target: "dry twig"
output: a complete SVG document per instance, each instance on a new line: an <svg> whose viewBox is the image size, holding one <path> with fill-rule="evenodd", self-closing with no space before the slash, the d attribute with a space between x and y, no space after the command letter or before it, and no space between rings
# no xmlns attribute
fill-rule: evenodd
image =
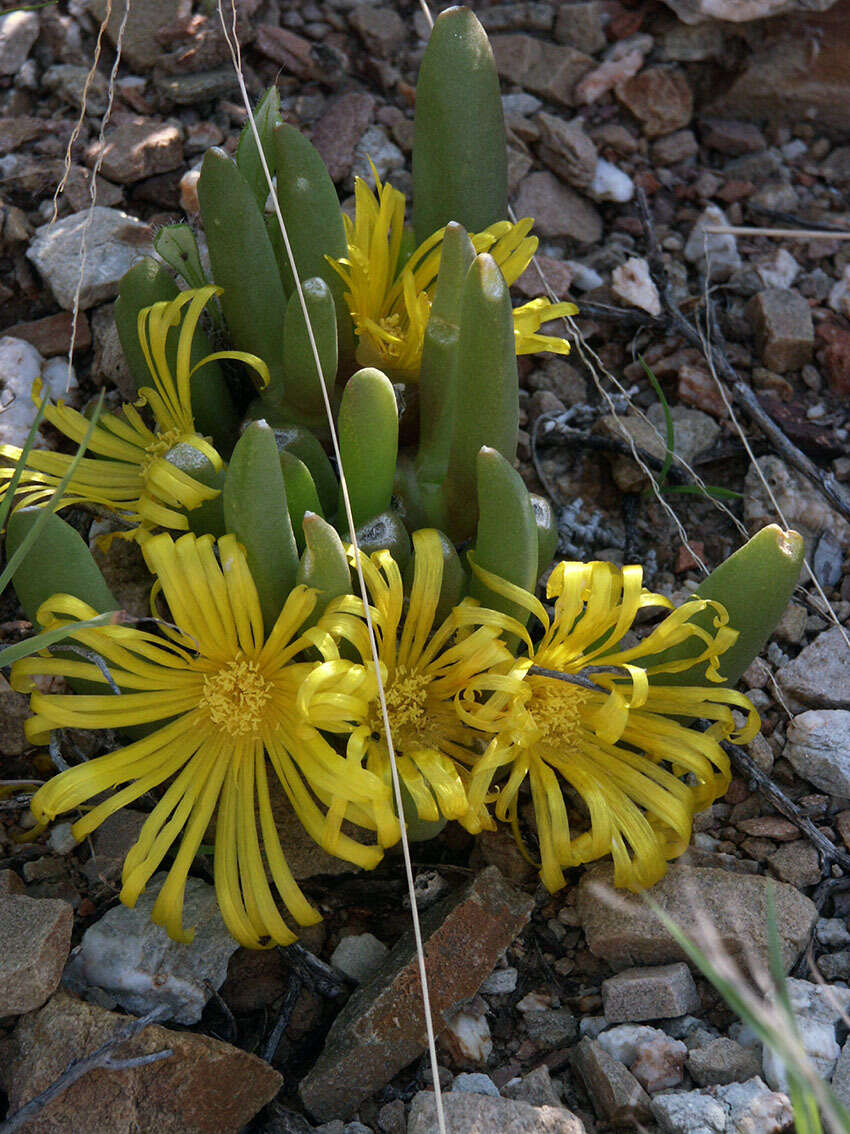
<svg viewBox="0 0 850 1134"><path fill-rule="evenodd" d="M70 1063L63 1073L48 1087L0 1124L0 1134L13 1134L34 1118L43 1108L66 1091L71 1086L91 1071L96 1070L121 1071L148 1065L173 1056L173 1051L169 1049L124 1059L115 1059L112 1054L114 1050L138 1035L169 1010L161 1006L142 1017L131 1021L91 1054Z"/></svg>

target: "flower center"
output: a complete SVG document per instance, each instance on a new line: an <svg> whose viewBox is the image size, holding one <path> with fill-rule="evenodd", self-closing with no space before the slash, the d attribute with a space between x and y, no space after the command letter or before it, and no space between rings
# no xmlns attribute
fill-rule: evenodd
<svg viewBox="0 0 850 1134"><path fill-rule="evenodd" d="M259 733L264 716L265 707L271 696L271 687L262 674L256 662L243 658L229 662L216 672L204 678L204 687L200 703L207 709L211 722L232 736L241 736Z"/></svg>
<svg viewBox="0 0 850 1134"><path fill-rule="evenodd" d="M384 688L390 726L395 744L401 751L417 742L422 743L424 733L428 725L427 697L430 680L426 675L400 667L396 671L392 681ZM383 719L380 704L377 700L373 707L369 723L374 734L383 737L384 733Z"/></svg>
<svg viewBox="0 0 850 1134"><path fill-rule="evenodd" d="M146 455L143 459L141 465L141 475L144 480L156 460L163 456L179 443L181 436L180 430L173 429L157 434L154 441L145 448Z"/></svg>
<svg viewBox="0 0 850 1134"><path fill-rule="evenodd" d="M578 686L552 678L531 675L526 678L532 689L532 695L526 706L541 734L541 740L560 746L575 746L582 723L582 708L588 697L588 691Z"/></svg>

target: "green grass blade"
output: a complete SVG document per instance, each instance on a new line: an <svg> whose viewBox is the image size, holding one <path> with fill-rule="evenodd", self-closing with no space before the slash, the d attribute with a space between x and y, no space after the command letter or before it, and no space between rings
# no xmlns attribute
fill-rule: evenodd
<svg viewBox="0 0 850 1134"><path fill-rule="evenodd" d="M79 629L95 628L114 624L117 620L116 616L117 612L108 612L88 620L74 622L66 626L47 631L0 650L0 668L8 666L21 659L61 642Z"/></svg>
<svg viewBox="0 0 850 1134"><path fill-rule="evenodd" d="M104 397L103 389L100 394L87 430L65 474L50 499L43 508L43 515L38 518L7 564L0 578L0 594L4 591L18 567L28 553L30 548L35 542L55 505L62 497L88 447L101 413ZM46 405L46 396L42 406Z"/></svg>
<svg viewBox="0 0 850 1134"><path fill-rule="evenodd" d="M664 484L673 460L675 449L675 435L674 424L669 405L662 389L656 377L645 361L642 355L638 355L638 359L654 390L660 402L665 419L666 433L666 450L663 464L658 476L657 487L659 488Z"/></svg>

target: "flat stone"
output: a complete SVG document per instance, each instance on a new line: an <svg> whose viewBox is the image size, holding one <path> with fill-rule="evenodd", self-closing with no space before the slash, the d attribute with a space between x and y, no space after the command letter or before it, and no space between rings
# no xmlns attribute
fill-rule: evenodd
<svg viewBox="0 0 850 1134"><path fill-rule="evenodd" d="M392 56L405 40L407 34L404 22L395 10L389 7L374 7L364 3L354 8L349 16L349 22L359 35L368 51L379 58L386 59Z"/></svg>
<svg viewBox="0 0 850 1134"><path fill-rule="evenodd" d="M763 365L776 372L783 373L799 369L812 359L814 347L814 329L809 304L800 294L790 289L769 288L752 297L747 307L747 313L754 325L756 343Z"/></svg>
<svg viewBox="0 0 850 1134"><path fill-rule="evenodd" d="M4 330L4 335L28 342L45 358L66 355L71 344L71 335L73 320L70 312L61 312L36 320L12 325ZM90 324L85 312L81 311L78 314L74 344L75 351L87 350L91 345L92 341Z"/></svg>
<svg viewBox="0 0 850 1134"><path fill-rule="evenodd" d="M789 970L806 946L818 915L815 905L792 886L757 875L729 873L721 869L670 864L666 877L648 892L654 901L681 927L695 929L695 915L714 928L719 943L735 960L746 964L749 955L767 965L766 901L768 887L773 887L783 963ZM604 863L588 871L579 883L578 908L589 949L617 969L643 964L686 960L684 953L640 897L613 889L613 866ZM606 902L605 892L614 895Z"/></svg>
<svg viewBox="0 0 850 1134"><path fill-rule="evenodd" d="M584 0L584 2L561 3L558 8L554 28L554 37L557 42L567 44L590 56L602 50L608 45L604 27L608 17L603 0Z"/></svg>
<svg viewBox="0 0 850 1134"><path fill-rule="evenodd" d="M129 1058L171 1049L172 1057L116 1073L97 1071L84 1076L45 1106L27 1126L27 1134L90 1134L94 1131L112 1134L131 1134L136 1131L154 1131L158 1134L238 1134L256 1113L277 1094L283 1081L280 1074L256 1056L211 1037L188 1031L171 1031L155 1023L116 1050L116 1058ZM69 1061L89 1055L130 1023L130 1018L77 1000L61 990L40 1011L27 1015L19 1023L11 1041L3 1078L12 1114L50 1085L65 1071Z"/></svg>
<svg viewBox="0 0 850 1134"><path fill-rule="evenodd" d="M675 1017L699 1011L701 1004L693 978L685 963L625 970L602 982L603 1013L610 1023L643 1021Z"/></svg>
<svg viewBox="0 0 850 1134"><path fill-rule="evenodd" d="M700 1092L679 1092L661 1095L653 1100L651 1106L653 1115L664 1134L722 1134L726 1129L727 1114L725 1109L720 1102Z"/></svg>
<svg viewBox="0 0 850 1134"><path fill-rule="evenodd" d="M645 134L650 137L673 133L687 126L691 119L693 111L693 95L684 73L678 69L650 67L618 84L615 91L618 99L641 123Z"/></svg>
<svg viewBox="0 0 850 1134"><path fill-rule="evenodd" d="M719 1037L705 1046L691 1050L687 1060L687 1068L695 1082L701 1086L724 1084L744 1081L760 1074L762 1063L756 1050L744 1047L731 1038Z"/></svg>
<svg viewBox="0 0 850 1134"><path fill-rule="evenodd" d="M101 115L105 113L108 103L108 84L104 75L97 70L91 77L89 67L70 63L54 64L45 70L41 81L44 88L55 93L58 97L73 106L82 109L84 100L88 113ZM108 203L101 200L101 204Z"/></svg>
<svg viewBox="0 0 850 1134"><path fill-rule="evenodd" d="M770 815L741 820L734 825L749 836L773 840L779 842L793 842L801 837L800 829L788 820L779 815Z"/></svg>
<svg viewBox="0 0 850 1134"><path fill-rule="evenodd" d="M330 102L313 129L312 142L320 154L334 183L343 181L350 173L354 159L355 148L372 120L375 107L375 98L367 93L354 91L340 96Z"/></svg>
<svg viewBox="0 0 850 1134"><path fill-rule="evenodd" d="M81 274L80 307L86 309L115 296L122 277L135 262L146 255L153 255L152 234L149 226L119 210L97 206L91 212L91 223L87 233L85 265L81 265L83 235L90 212L86 210L63 217L53 225L43 225L37 229L27 255L47 283L60 306L67 310L73 310L75 293Z"/></svg>
<svg viewBox="0 0 850 1134"><path fill-rule="evenodd" d="M535 258L539 264L545 278L558 298L564 298L568 295L573 279L573 270L565 260L558 260L553 257L538 253ZM542 289L540 276L536 267L532 262L515 282L513 286L519 294L527 298L534 298L540 295Z"/></svg>
<svg viewBox="0 0 850 1134"><path fill-rule="evenodd" d="M549 171L538 171L526 177L521 186L516 202L517 216L530 216L534 218L536 232L548 237L568 237L582 244L593 244L598 242L602 235L602 218L592 203L562 183Z"/></svg>
<svg viewBox="0 0 850 1134"><path fill-rule="evenodd" d="M39 20L37 11L12 11L0 18L0 75L15 75L23 65L39 34Z"/></svg>
<svg viewBox="0 0 850 1134"><path fill-rule="evenodd" d="M566 1045L574 1041L578 1034L578 1026L574 1015L567 1008L549 1008L536 1011L525 1012L523 1018L529 1038L534 1042L539 1049L552 1050Z"/></svg>
<svg viewBox="0 0 850 1134"><path fill-rule="evenodd" d="M821 633L794 659L779 669L776 674L777 681L784 693L789 694L799 705L836 709L850 709L850 662L841 628L835 627ZM818 744L823 744L823 726L829 722L822 717L812 719L805 714L807 722L789 730L792 744L812 743L814 737L820 738ZM843 717L833 722L843 726L847 722ZM791 755L798 759L796 750L792 749ZM825 762L820 760L822 771ZM843 782L835 778L834 783Z"/></svg>
<svg viewBox="0 0 850 1134"><path fill-rule="evenodd" d="M69 951L74 912L70 904L61 900L10 894L0 897L0 1018L31 1012L42 1005L58 987Z"/></svg>
<svg viewBox="0 0 850 1134"><path fill-rule="evenodd" d="M767 864L776 877L798 888L804 888L818 884L822 878L819 856L815 848L806 841L781 846L767 858Z"/></svg>
<svg viewBox="0 0 850 1134"><path fill-rule="evenodd" d="M500 77L521 87L545 99L568 106L576 105L575 92L576 83L595 65L593 59L585 53L567 45L556 45L532 36L522 34L492 35L491 43Z"/></svg>
<svg viewBox="0 0 850 1134"><path fill-rule="evenodd" d="M174 21L175 11L173 0L135 0L128 14L122 41L122 56L135 71L148 71L161 59L164 48L157 37L159 32ZM115 45L124 13L113 6L106 29L110 41ZM105 18L107 11L107 0L88 0L87 8L99 22Z"/></svg>
<svg viewBox="0 0 850 1134"><path fill-rule="evenodd" d="M453 1091L442 1096L447 1129L453 1134L584 1134L585 1128L579 1117L564 1108L547 1106L537 1107L524 1102ZM431 1091L421 1091L414 1097L408 1119L407 1134L439 1134L435 1097Z"/></svg>
<svg viewBox="0 0 850 1134"><path fill-rule="evenodd" d="M597 147L585 132L579 119L568 121L544 112L537 114L536 121L540 129L540 157L549 168L567 183L580 190L589 188L594 178L598 160Z"/></svg>
<svg viewBox="0 0 850 1134"><path fill-rule="evenodd" d="M452 1091L484 1095L492 1097L499 1097L499 1090L489 1075L478 1072L463 1072L455 1076L452 1085Z"/></svg>
<svg viewBox="0 0 850 1134"><path fill-rule="evenodd" d="M831 796L850 798L850 711L842 709L813 709L796 716L789 725L783 754L791 763L800 776Z"/></svg>
<svg viewBox="0 0 850 1134"><path fill-rule="evenodd" d="M409 933L397 943L371 981L356 991L334 1022L321 1055L300 1086L301 1097L308 1109L321 1121L350 1116L365 1099L421 1054L427 1043L414 941ZM494 866L481 871L467 886L425 912L422 926L432 1010L438 1034L461 1005L471 1000L499 957L527 922L533 901L507 884Z"/></svg>
<svg viewBox="0 0 850 1134"><path fill-rule="evenodd" d="M172 123L166 123L150 118L137 118L107 129L102 146L97 143L88 148L87 161L90 166L101 158L101 171L106 178L120 184L127 184L177 169L183 164L183 148L180 130Z"/></svg>
<svg viewBox="0 0 850 1134"><path fill-rule="evenodd" d="M49 120L25 115L15 117L0 117L0 155L4 155L13 151L26 142L43 136L49 130Z"/></svg>
<svg viewBox="0 0 850 1134"><path fill-rule="evenodd" d="M200 879L189 877L186 887L183 918L185 926L196 928L194 940L188 945L173 941L162 927L150 921L153 906L167 874L161 871L153 877L133 909L118 904L87 929L66 973L66 983L78 994L90 988L99 988L111 994L120 1005L140 1016L156 1008L167 1009L168 1017L182 1024L196 1024L213 990L220 988L226 978L228 961L238 946L227 930L219 912L214 888Z"/></svg>
<svg viewBox="0 0 850 1134"><path fill-rule="evenodd" d="M729 119L707 118L701 121L700 130L703 144L724 154L731 156L737 156L764 151L767 147L767 142L763 133L756 125L750 122Z"/></svg>
<svg viewBox="0 0 850 1134"><path fill-rule="evenodd" d="M650 1099L637 1080L626 1067L615 1059L596 1041L585 1036L573 1051L573 1067L582 1080L598 1117L603 1121L615 1125L640 1123L650 1117Z"/></svg>

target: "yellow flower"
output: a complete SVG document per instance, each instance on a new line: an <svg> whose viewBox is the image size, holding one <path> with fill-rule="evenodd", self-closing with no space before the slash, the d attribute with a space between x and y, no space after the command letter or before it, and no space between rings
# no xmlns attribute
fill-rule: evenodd
<svg viewBox="0 0 850 1134"><path fill-rule="evenodd" d="M374 365L403 381L415 381L419 374L424 338L441 258L442 229L434 233L414 251L401 268L399 264L404 232L405 197L388 183L382 184L375 172L376 193L359 177L355 183L355 221L344 215L348 247L347 257L330 261L347 287L346 297L358 337L357 361L363 366ZM527 217L515 224L503 220L470 237L477 253L489 252L498 264L509 287L528 267L537 247L537 238L529 235L533 221ZM543 350L569 354L569 345L565 339L535 335L542 323L578 312L573 303L551 304L545 299L539 298L513 310L517 355Z"/></svg>
<svg viewBox="0 0 850 1134"><path fill-rule="evenodd" d="M189 526L185 512L217 496L220 491L204 485L166 460L164 455L181 442L196 448L219 471L223 461L210 442L196 432L191 407L190 384L193 374L202 366L215 359L234 358L249 364L268 382L268 371L261 359L243 352L219 351L190 366L192 339L205 304L221 290L211 286L182 293L172 301L157 303L139 313L139 338L151 375L153 386L140 388L137 405L123 404L118 412L101 416L87 448L95 456L82 458L57 508L81 504L109 508L134 527L134 537L156 526L186 531ZM73 457L49 451L31 450L16 490L17 506L41 505L48 501L67 471ZM84 415L60 403L46 407L45 420L78 445L82 440L90 423ZM166 355L166 340L169 330L181 322L175 376L171 372ZM18 447L0 444L0 456L17 463L23 454ZM15 469L0 467L0 499L4 493ZM137 407L149 405L155 425L151 429Z"/></svg>
<svg viewBox="0 0 850 1134"><path fill-rule="evenodd" d="M131 907L178 838L180 842L152 915L175 940L192 940L181 924L186 877L213 815L217 813L214 866L217 895L228 931L244 946L259 947L268 940L288 945L295 937L281 915L268 877L296 923L303 925L321 920L292 877L274 824L269 789L269 765L308 833L329 852L368 869L381 860L381 848L361 845L328 824L317 799L339 810L391 798L388 789L373 775L344 759L295 711L299 687L318 663L294 660L307 646L315 646L338 672L334 696L345 698L348 685L363 683L358 666L350 680L328 635L303 628L315 604L315 590L296 586L271 631L265 634L256 590L242 550L231 534L215 540L188 534L175 541L164 532L145 541L142 552L156 579L154 594L165 598L170 618L164 638L123 624L74 630L74 622L92 617L95 611L70 595L56 595L42 605L38 618L45 628L68 626L70 639L101 656L120 694L45 694L35 689L34 674L56 675L106 685L107 679L96 664L77 658L55 656L26 658L12 667L13 688L30 693L33 716L26 724L29 741L43 744L52 729L68 727L90 729L156 726L139 740L57 775L36 793L30 806L42 823L110 791L73 825L74 837L81 841L113 813L158 788L158 798L123 866L121 900Z"/></svg>
<svg viewBox="0 0 850 1134"><path fill-rule="evenodd" d="M555 604L553 619L532 595L474 566L489 587L532 611L544 631L536 646L523 630L528 653L496 680L485 675L470 682L459 703L459 713L469 725L495 734L485 754L473 767L468 788L471 807L477 807L504 774L495 810L497 817L512 823L519 842L518 792L526 778L530 786L542 862L541 879L551 892L565 885L562 869L612 855L616 885L636 891L652 885L664 875L667 861L684 852L690 840L692 816L723 794L730 780L729 762L718 740L745 743L759 730L758 715L744 694L702 683L723 681L717 666L738 635L728 627L726 611L720 604L694 598L675 609L637 645L624 646L622 641L640 610L651 605L671 608L670 600L642 589L642 568L563 562L553 570L546 592ZM683 661L657 660L660 653L687 641L703 643L697 655ZM564 788L584 810L584 832L571 833ZM706 632L690 620L706 608L714 611L714 632ZM664 684L665 675L693 671L692 685ZM704 733L685 727L695 717L716 722ZM745 725L736 731L732 708L748 714ZM505 629L520 630L517 623L505 618ZM549 677L534 669L553 671Z"/></svg>
<svg viewBox="0 0 850 1134"><path fill-rule="evenodd" d="M400 570L387 550L361 559L369 594L393 742L400 778L415 805L420 820L456 819L472 833L494 826L482 804L471 810L465 789L466 767L479 755L478 736L457 717L454 701L469 682L494 666L511 661L494 614L469 601L461 603L437 628L434 624L442 584L443 564L439 533L432 529L414 532L415 566L407 613ZM318 624L336 640L348 642L362 662L364 672L372 677L338 721L318 720L312 698L333 688L334 674L319 667L302 686L298 705L310 723L348 735L346 754L351 762L364 765L388 786L391 782L389 756L362 601L354 596L346 596L332 603ZM347 816L354 822L378 831L378 841L387 846L399 838L397 823L350 808Z"/></svg>

